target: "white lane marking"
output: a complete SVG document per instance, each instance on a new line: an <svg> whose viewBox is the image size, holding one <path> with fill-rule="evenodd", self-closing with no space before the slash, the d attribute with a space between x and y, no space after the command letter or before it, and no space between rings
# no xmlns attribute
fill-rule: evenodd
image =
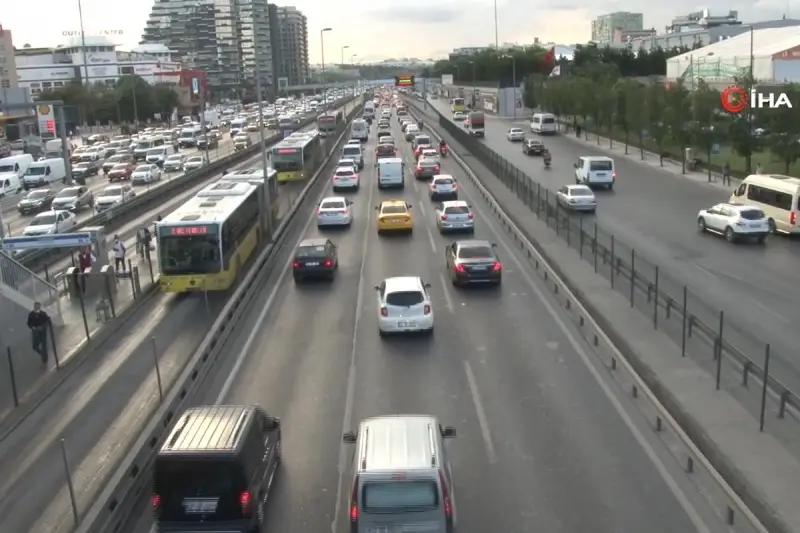
<svg viewBox="0 0 800 533"><path fill-rule="evenodd" d="M440 272L440 280L442 284L442 290L444 295L446 307L451 314L455 314L455 309L448 285L448 281L444 274Z"/></svg>
<svg viewBox="0 0 800 533"><path fill-rule="evenodd" d="M367 216L364 232L361 262L359 274L355 315L355 321L353 329L350 363L348 374L344 413L341 434L351 430L356 378L356 366L357 340L364 301L364 282L365 266L367 262L370 222L373 218ZM336 533L337 520L341 509L344 487L344 477L348 468L349 444L340 443L340 451L338 465L338 477L335 504L331 525L331 532ZM375 187L370 187L369 197L367 205L372 205Z"/></svg>
<svg viewBox="0 0 800 533"><path fill-rule="evenodd" d="M591 359L584 349L581 342L573 334L558 312L547 299L543 292L530 276L521 261L517 257L514 251L514 246L509 243L506 236L498 230L481 209L477 207L475 202L471 202L491 232L495 234L508 251L508 255L543 306L565 336L613 407L643 450L695 527L698 533L711 533L710 528L704 522L696 508L682 490L635 423L593 364Z"/></svg>
<svg viewBox="0 0 800 533"><path fill-rule="evenodd" d="M420 192L419 187L419 182L415 177L412 182L413 186L413 187L418 194Z"/></svg>
<svg viewBox="0 0 800 533"><path fill-rule="evenodd" d="M429 226L430 225L426 225L426 231L433 253L436 254L437 252L437 246L432 232Z"/></svg>
<svg viewBox="0 0 800 533"><path fill-rule="evenodd" d="M421 200L421 197L418 205L423 216L427 217L427 209L425 206L425 202Z"/></svg>
<svg viewBox="0 0 800 533"><path fill-rule="evenodd" d="M468 361L464 361L466 375L471 395L478 420L482 436L490 463L497 463L497 458L495 452L487 419L480 396L475 377L470 364Z"/></svg>

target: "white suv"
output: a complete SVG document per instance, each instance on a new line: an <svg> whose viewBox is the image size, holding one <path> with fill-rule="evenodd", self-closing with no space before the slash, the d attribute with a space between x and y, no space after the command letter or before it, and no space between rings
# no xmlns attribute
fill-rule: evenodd
<svg viewBox="0 0 800 533"><path fill-rule="evenodd" d="M434 316L432 304L429 292L430 284L424 283L421 278L409 276L387 278L380 285L374 287L377 293L378 315L378 328L381 336L392 333L407 333L420 332L429 334L433 333L434 323Z"/></svg>
<svg viewBox="0 0 800 533"><path fill-rule="evenodd" d="M756 207L733 203L723 203L699 211L697 222L699 231L715 233L724 236L728 242L751 238L763 244L770 231L768 219L763 211Z"/></svg>

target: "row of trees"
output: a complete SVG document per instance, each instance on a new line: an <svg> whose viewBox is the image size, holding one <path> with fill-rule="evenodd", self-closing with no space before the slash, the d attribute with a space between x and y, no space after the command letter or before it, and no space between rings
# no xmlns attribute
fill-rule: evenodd
<svg viewBox="0 0 800 533"><path fill-rule="evenodd" d="M499 51L490 49L468 56L462 56L436 62L434 67L422 70L421 77L437 77L443 74L451 74L454 78L454 83L468 85L474 82L511 84L514 74L518 82L532 75L548 76L557 64L564 74L580 69L586 66L600 63L614 65L621 76L644 77L666 74L667 59L692 50L692 48L684 47L668 49L640 50L635 53L627 48L600 47L595 44L577 45L572 59L560 58L549 53L549 49L538 46L523 47ZM698 42L694 48L702 47L702 43Z"/></svg>
<svg viewBox="0 0 800 533"><path fill-rule="evenodd" d="M158 114L165 118L169 117L178 104L178 97L172 86L167 84L151 85L139 76L123 76L113 85L96 84L84 85L76 81L54 90L41 92L37 99L41 101L62 100L65 104L78 110L80 117L74 120L90 125L114 123L121 124L126 123L145 122Z"/></svg>
<svg viewBox="0 0 800 533"><path fill-rule="evenodd" d="M752 109L739 113L730 113L723 110L720 91L701 79L679 81L666 85L655 77L647 81L621 76L615 65L603 62L576 67L579 75L551 78L533 75L526 80L525 103L527 107L545 109L561 117L569 117L572 122L622 140L626 145L633 140L639 147L649 144L661 152L684 160L685 148L692 148L710 161L715 146L727 147L731 153L744 159L744 168L736 170L752 173L752 156L761 153L781 162L786 174L800 155L800 85L789 84L782 87L795 107L775 109ZM735 81L742 87L750 87L753 80L742 78Z"/></svg>

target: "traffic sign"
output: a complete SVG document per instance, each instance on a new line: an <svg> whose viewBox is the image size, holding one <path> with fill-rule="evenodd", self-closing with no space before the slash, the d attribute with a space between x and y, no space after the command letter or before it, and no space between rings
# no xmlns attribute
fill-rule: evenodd
<svg viewBox="0 0 800 533"><path fill-rule="evenodd" d="M711 153L714 154L719 154L721 150L720 144L718 143L713 143L711 147Z"/></svg>
<svg viewBox="0 0 800 533"><path fill-rule="evenodd" d="M65 248L72 248L91 245L91 234L87 232L82 232L78 233L51 234L36 236L8 237L2 239L2 249L19 251L23 250L34 249Z"/></svg>
<svg viewBox="0 0 800 533"><path fill-rule="evenodd" d="M415 82L415 75L401 75L395 77L395 86L401 87L405 87L414 86Z"/></svg>

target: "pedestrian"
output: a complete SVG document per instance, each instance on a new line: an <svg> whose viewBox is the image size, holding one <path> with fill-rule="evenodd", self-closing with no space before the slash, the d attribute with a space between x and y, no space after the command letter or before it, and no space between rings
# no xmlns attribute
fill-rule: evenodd
<svg viewBox="0 0 800 533"><path fill-rule="evenodd" d="M730 164L726 161L724 165L723 166L722 173L723 181L723 185L730 185L731 171Z"/></svg>
<svg viewBox="0 0 800 533"><path fill-rule="evenodd" d="M152 240L152 234L149 229L150 228L145 227L144 229L143 242L143 246L144 254L148 261L150 261L150 253L153 249Z"/></svg>
<svg viewBox="0 0 800 533"><path fill-rule="evenodd" d="M85 294L86 290L86 278L85 274L86 270L91 268L94 262L92 252L88 249L82 249L79 253L78 260L80 272L77 275L81 281L80 286L81 292Z"/></svg>
<svg viewBox="0 0 800 533"><path fill-rule="evenodd" d="M761 173L762 175L763 171L761 163L758 163L756 167L756 174L760 175Z"/></svg>
<svg viewBox="0 0 800 533"><path fill-rule="evenodd" d="M140 258L144 258L144 244L145 232L147 231L145 227L141 227L137 230L136 239L136 248L137 254Z"/></svg>
<svg viewBox="0 0 800 533"><path fill-rule="evenodd" d="M115 235L113 240L112 249L114 253L115 263L115 268L119 273L119 271L126 272L125 257L126 249L119 236L120 235Z"/></svg>
<svg viewBox="0 0 800 533"><path fill-rule="evenodd" d="M27 324L32 333L32 347L40 356L43 364L47 365L48 359L48 354L47 343L48 337L47 333L51 322L49 315L41 308L41 302L35 302L33 309L28 315Z"/></svg>

